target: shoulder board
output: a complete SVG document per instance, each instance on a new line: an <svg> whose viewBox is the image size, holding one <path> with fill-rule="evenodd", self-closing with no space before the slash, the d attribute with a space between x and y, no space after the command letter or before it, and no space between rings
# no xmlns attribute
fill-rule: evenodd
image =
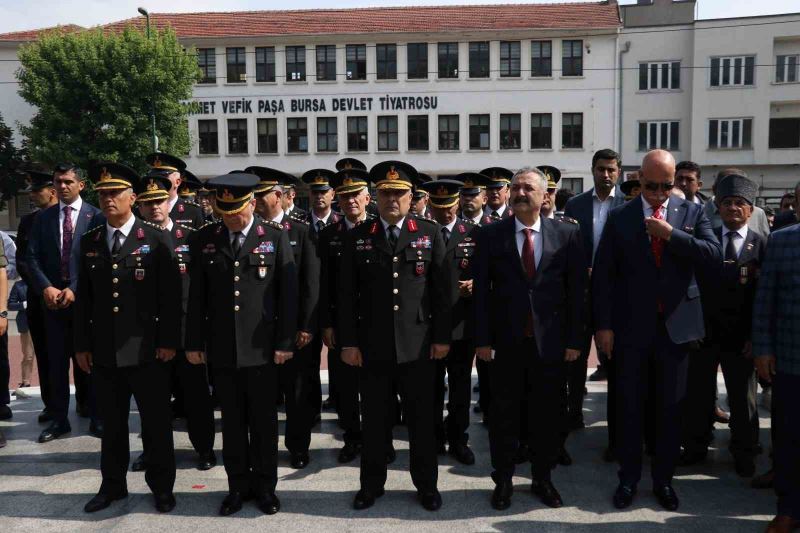
<svg viewBox="0 0 800 533"><path fill-rule="evenodd" d="M262 225L274 228L279 230L283 230L284 229L283 225L280 224L276 222L269 220L271 221L263 220L263 218L260 222Z"/></svg>
<svg viewBox="0 0 800 533"><path fill-rule="evenodd" d="M192 232L196 231L196 229L190 226L187 226L183 224L177 224L178 227L187 231ZM204 225L205 226L200 226L202 227L206 226Z"/></svg>
<svg viewBox="0 0 800 533"><path fill-rule="evenodd" d="M561 222L573 224L577 225L578 221L574 218L563 215L557 215L554 219Z"/></svg>
<svg viewBox="0 0 800 533"><path fill-rule="evenodd" d="M473 220L465 219L460 219L460 222L468 226L474 226L475 224Z"/></svg>
<svg viewBox="0 0 800 533"><path fill-rule="evenodd" d="M309 225L309 222L302 217L300 216L295 216L293 210L293 212L289 214L289 219L290 219L294 222L300 223L305 225Z"/></svg>
<svg viewBox="0 0 800 533"><path fill-rule="evenodd" d="M220 220L210 220L198 228L198 230L201 230L208 227L218 225L222 223L222 221Z"/></svg>
<svg viewBox="0 0 800 533"><path fill-rule="evenodd" d="M103 226L102 224L100 225L98 225L87 231L83 234L86 235L91 234L100 230Z"/></svg>
<svg viewBox="0 0 800 533"><path fill-rule="evenodd" d="M430 224L435 226L439 224L435 220L422 217L418 216L414 216L413 218L418 221L422 221L421 222Z"/></svg>
<svg viewBox="0 0 800 533"><path fill-rule="evenodd" d="M183 199L184 203L187 205L194 206L192 207L202 208L202 206L194 201L192 200L187 199Z"/></svg>
<svg viewBox="0 0 800 533"><path fill-rule="evenodd" d="M164 231L164 229L162 226L151 223L145 220L140 219L143 224L159 230L160 231Z"/></svg>

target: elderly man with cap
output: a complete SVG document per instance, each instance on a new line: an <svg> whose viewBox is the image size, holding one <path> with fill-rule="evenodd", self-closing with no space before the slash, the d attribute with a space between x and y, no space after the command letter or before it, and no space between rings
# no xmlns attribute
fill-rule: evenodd
<svg viewBox="0 0 800 533"><path fill-rule="evenodd" d="M759 232L763 237L769 237L771 230L764 211L761 207L754 205L752 214L748 222L748 227L753 230ZM706 216L711 223L713 229L718 229L722 224L721 217L717 203L712 196L711 201L706 201L703 205ZM735 174L744 177L748 177L746 172L737 168L730 167L722 169L718 172L712 185L712 191L716 196L716 188L720 180L729 175Z"/></svg>
<svg viewBox="0 0 800 533"><path fill-rule="evenodd" d="M280 504L275 492L277 482L278 424L276 403L277 367L292 359L297 326L297 274L288 234L279 223L264 220L256 214L254 192L260 180L253 174L235 173L212 178L207 184L216 190L216 209L222 220L199 229L190 245L191 258L198 258L190 263L190 287L186 342L187 358L193 364L209 363L223 418L223 458L230 491L220 506L220 514L226 516L240 511L244 500L253 497L262 513L271 514L279 512Z"/></svg>
<svg viewBox="0 0 800 533"><path fill-rule="evenodd" d="M483 213L494 221L513 216L513 210L508 206L509 192L509 187L513 173L511 170L501 167L489 167L478 172L485 176L489 177L490 181L486 186L487 203Z"/></svg>
<svg viewBox="0 0 800 533"><path fill-rule="evenodd" d="M462 464L471 465L475 462L474 454L468 445L469 412L471 391L471 373L474 350L472 339L473 326L471 261L475 250L475 231L477 227L471 222L458 217L459 193L464 185L462 181L443 179L424 183L420 186L429 193L433 219L440 224L440 229L445 245L445 267L448 271L452 306L451 312L452 334L451 350L445 359L437 361L436 384L434 412L439 453L444 453L445 440L449 445L448 453ZM443 412L445 392L445 370L447 374L448 392L447 419L443 421ZM462 175L465 179L475 180L470 174Z"/></svg>
<svg viewBox="0 0 800 533"><path fill-rule="evenodd" d="M288 234L298 275L299 291L297 332L293 357L278 369L278 383L286 401L286 419L285 444L291 455L291 467L297 469L305 468L310 461L309 450L313 415L311 409L311 387L314 372L319 377L319 363L315 369L311 351L311 341L317 328L317 315L320 268L315 247L311 241L308 224L285 213L282 207L283 185L295 181L293 177L279 170L263 167L251 166L244 171L256 175L260 180L254 191L256 202L256 213L264 219L280 224Z"/></svg>
<svg viewBox="0 0 800 533"><path fill-rule="evenodd" d="M752 477L755 470L754 458L757 454L759 426L756 398L757 380L752 359L752 311L758 277L766 250L767 239L755 231L749 229L747 224L758 192L758 186L746 177L734 174L725 177L717 183L715 198L723 225L713 231L722 245L723 257L719 262L701 273L698 278L707 328L706 337L702 350L690 353L684 421L682 464L690 464L704 460L708 451L708 436L714 424L713 416L716 399L716 382L717 366L722 366L731 413L730 425L731 433L730 451L734 458L736 472L742 477Z"/></svg>
<svg viewBox="0 0 800 533"><path fill-rule="evenodd" d="M440 229L436 223L410 214L411 194L417 174L413 166L397 161L385 161L370 170L370 180L377 185L379 220L357 226L347 234L343 248L338 296L339 316L338 341L342 348L342 360L349 365L359 367L363 417L363 448L361 458L361 487L354 500L354 509L370 508L383 493L387 474L387 447L386 436L394 404L392 384L396 382L403 401L409 430L412 479L423 507L432 511L441 508L441 497L437 489L438 477L433 415L435 360L447 356L451 334L450 318L452 301L448 272L444 264L445 246Z"/></svg>
<svg viewBox="0 0 800 533"><path fill-rule="evenodd" d="M300 180L294 176L286 174L287 178L281 187L283 192L281 199L281 205L286 215L288 215L297 220L305 220L308 215L306 211L300 208L295 205L295 199L297 194L296 187L300 182Z"/></svg>
<svg viewBox="0 0 800 533"><path fill-rule="evenodd" d="M432 177L423 173L418 173L418 185L414 188L413 192L411 208L410 209L411 213L417 216L429 219L433 219L432 215L429 208L430 198L429 192L421 186L432 181Z"/></svg>
<svg viewBox="0 0 800 533"><path fill-rule="evenodd" d="M182 180L178 192L179 197L194 206L200 206L195 201L198 190L203 187L202 183L193 173L186 169L184 169L181 174L181 178Z"/></svg>
<svg viewBox="0 0 800 533"><path fill-rule="evenodd" d="M187 225L197 229L205 223L201 208L196 204L180 197L179 191L184 180L184 173L186 173L186 163L179 158L168 154L155 152L150 154L146 157L146 163L151 167L150 173L159 173L170 180L172 187L169 192L170 217L175 223Z"/></svg>
<svg viewBox="0 0 800 533"><path fill-rule="evenodd" d="M137 219L132 212L139 176L131 169L118 163L102 162L91 169L89 176L95 185L106 222L83 235L80 244L79 272L75 312L75 348L77 362L86 373L91 372L105 429L102 437L101 458L102 483L99 492L83 508L88 513L96 512L127 496L126 474L129 460L129 415L131 394L136 399L142 423L144 445L148 454L146 481L155 497L155 506L159 512L170 512L174 507L175 460L169 404L170 392L170 362L180 344L180 282L169 237L162 228Z"/></svg>
<svg viewBox="0 0 800 533"><path fill-rule="evenodd" d="M337 289L341 273L342 250L347 232L356 226L372 218L367 215L366 208L370 201L368 189L368 173L364 170L351 166L340 171L330 180L343 215L341 220L324 228L320 234L318 248L321 266L319 310L319 317L322 339L328 350L328 356L331 397L336 408L340 426L344 431L343 437L344 445L337 456L340 463L348 463L354 460L361 451L362 447L358 377L358 368L345 364L341 359L341 347L339 343L339 307L337 303ZM386 434L391 441L391 428Z"/></svg>

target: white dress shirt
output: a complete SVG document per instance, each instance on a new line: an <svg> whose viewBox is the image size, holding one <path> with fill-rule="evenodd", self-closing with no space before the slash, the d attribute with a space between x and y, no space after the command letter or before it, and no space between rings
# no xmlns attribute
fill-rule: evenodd
<svg viewBox="0 0 800 533"><path fill-rule="evenodd" d="M110 252L113 248L114 236L115 233L118 229L121 233L119 240L121 248L123 246L135 222L136 218L131 214L129 218L121 227L117 228L113 227L106 221L106 241Z"/></svg>
<svg viewBox="0 0 800 533"><path fill-rule="evenodd" d="M168 218L165 226L163 226L167 231L171 232L172 229L174 225L172 220L170 219L172 218Z"/></svg>
<svg viewBox="0 0 800 533"><path fill-rule="evenodd" d="M173 198L170 198L169 201L169 208L168 212L170 212L171 213L179 198L177 195Z"/></svg>
<svg viewBox="0 0 800 533"><path fill-rule="evenodd" d="M281 212L275 217L271 219L271 221L280 224L282 224L283 217L285 216L284 212Z"/></svg>
<svg viewBox="0 0 800 533"><path fill-rule="evenodd" d="M643 206L644 218L648 218L654 216L654 210L652 206L648 202L643 200L642 202ZM666 220L667 216L669 200L669 195L661 206L662 213L663 215L663 219Z"/></svg>
<svg viewBox="0 0 800 533"><path fill-rule="evenodd" d="M351 222L345 217L344 216L344 221L347 229L349 230L356 226L356 224ZM361 218L359 218L358 222L363 222L366 218L366 213L363 214Z"/></svg>
<svg viewBox="0 0 800 533"><path fill-rule="evenodd" d="M312 224L316 230L317 225L317 221L322 221L324 225L327 225L333 210L329 210L325 216L320 218L320 217L315 216L317 215L312 211L311 216L312 214Z"/></svg>
<svg viewBox="0 0 800 533"><path fill-rule="evenodd" d="M482 221L483 217L483 215L484 214L480 213L474 218L470 219L472 223L476 225L480 225Z"/></svg>
<svg viewBox="0 0 800 533"><path fill-rule="evenodd" d="M449 237L452 236L453 230L458 219L454 217L453 221L449 224L447 226L443 226L443 228L447 228ZM439 232L442 232L442 228L440 228Z"/></svg>
<svg viewBox="0 0 800 533"><path fill-rule="evenodd" d="M72 208L70 211L73 231L73 243L75 240L75 234L78 217L83 203L82 199L79 194L75 201L71 204L66 204L62 201L58 202L59 210L59 248L63 247L63 235L64 213L64 207L68 206ZM76 236L80 238L80 235Z"/></svg>
<svg viewBox="0 0 800 533"><path fill-rule="evenodd" d="M596 189L593 189L592 195L593 207L593 237L592 241L593 251L593 258L596 253L605 224L606 224L616 191L616 187L613 187L605 200L601 200L597 194Z"/></svg>
<svg viewBox="0 0 800 533"><path fill-rule="evenodd" d="M251 216L250 220L246 226L240 232L242 235L240 244L243 244L246 239L249 232L254 222L255 217ZM229 242L233 245L235 237L233 232L229 230Z"/></svg>
<svg viewBox="0 0 800 533"><path fill-rule="evenodd" d="M532 237L533 239L535 264L538 269L541 260L543 251L542 248L541 222L541 218L537 218L536 222L531 226L525 226L520 220L515 218L515 231L517 248L519 256L522 260L522 252L524 243L526 238L524 229L529 229L533 230Z"/></svg>
<svg viewBox="0 0 800 533"><path fill-rule="evenodd" d="M504 213L507 208L507 204L503 204L500 208L496 209L493 209L487 205L485 212L487 216L488 215L491 216L493 212L496 212L499 217L502 218Z"/></svg>
<svg viewBox="0 0 800 533"><path fill-rule="evenodd" d="M748 227L746 224L738 230L729 230L723 223L722 230L722 246L723 258L724 258L729 239L728 234L730 231L734 231L733 242L737 258L740 256L748 233Z"/></svg>

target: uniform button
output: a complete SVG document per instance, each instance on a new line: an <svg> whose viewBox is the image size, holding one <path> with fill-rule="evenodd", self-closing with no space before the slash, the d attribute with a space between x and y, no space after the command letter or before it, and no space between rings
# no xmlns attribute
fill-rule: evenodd
<svg viewBox="0 0 800 533"><path fill-rule="evenodd" d="M393 258L393 262L395 262L395 263L399 261L399 257L398 256L394 256Z"/></svg>
<svg viewBox="0 0 800 533"><path fill-rule="evenodd" d="M119 293L115 292L112 294L113 298L117 298L119 297Z"/></svg>
<svg viewBox="0 0 800 533"><path fill-rule="evenodd" d="M398 305L394 305L393 308L394 311L398 311L399 310L399 306Z"/></svg>
<svg viewBox="0 0 800 533"><path fill-rule="evenodd" d="M118 269L118 265L117 264L113 264L112 267L113 271L114 270Z"/></svg>
<svg viewBox="0 0 800 533"><path fill-rule="evenodd" d="M234 306L234 311L239 311L239 306L237 305Z"/></svg>
<svg viewBox="0 0 800 533"><path fill-rule="evenodd" d="M265 256L264 255L260 255L260 259L265 259Z"/></svg>
<svg viewBox="0 0 800 533"><path fill-rule="evenodd" d="M113 307L113 312L116 313L119 311L119 307L115 307L117 306Z"/></svg>
<svg viewBox="0 0 800 533"><path fill-rule="evenodd" d="M239 261L235 261L234 264L235 267L238 267L240 265Z"/></svg>
<svg viewBox="0 0 800 533"><path fill-rule="evenodd" d="M399 274L396 272L393 273L393 278L398 278Z"/></svg>
<svg viewBox="0 0 800 533"><path fill-rule="evenodd" d="M234 276L234 281L237 282L238 282L240 278L238 277L240 276Z"/></svg>
<svg viewBox="0 0 800 533"><path fill-rule="evenodd" d="M119 282L119 279L115 277L115 278L112 279L112 282L115 284Z"/></svg>
<svg viewBox="0 0 800 533"><path fill-rule="evenodd" d="M422 256L422 251L418 250L417 253L418 256Z"/></svg>
<svg viewBox="0 0 800 533"><path fill-rule="evenodd" d="M399 290L396 288L394 289L393 290L393 294L398 294Z"/></svg>
<svg viewBox="0 0 800 533"><path fill-rule="evenodd" d="M240 290L239 292L238 290L234 292L234 294L237 298L240 294Z"/></svg>

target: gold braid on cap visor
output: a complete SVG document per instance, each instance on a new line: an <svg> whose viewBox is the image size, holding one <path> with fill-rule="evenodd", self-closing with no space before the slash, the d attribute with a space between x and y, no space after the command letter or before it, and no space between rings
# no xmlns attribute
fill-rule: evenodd
<svg viewBox="0 0 800 533"><path fill-rule="evenodd" d="M224 199L220 197L218 193L216 196L216 200L213 207L216 213L226 215L233 215L243 211L253 197L253 193L252 192L238 198L232 198L232 196Z"/></svg>
<svg viewBox="0 0 800 533"><path fill-rule="evenodd" d="M445 209L455 206L459 200L458 196L454 197L441 198L441 199L431 196L430 201L430 205L433 207Z"/></svg>
<svg viewBox="0 0 800 533"><path fill-rule="evenodd" d="M253 193L258 194L267 192L271 190L278 185L278 181L260 181L258 185L254 188Z"/></svg>
<svg viewBox="0 0 800 533"><path fill-rule="evenodd" d="M95 187L98 190L126 189L132 187L132 183L122 178L115 177L107 171L106 167L103 167L100 175Z"/></svg>

